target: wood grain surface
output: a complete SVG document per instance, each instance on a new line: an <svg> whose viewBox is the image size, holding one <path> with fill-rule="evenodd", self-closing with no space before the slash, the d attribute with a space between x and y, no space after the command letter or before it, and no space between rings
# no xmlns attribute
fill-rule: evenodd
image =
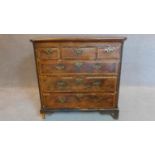
<svg viewBox="0 0 155 155"><path fill-rule="evenodd" d="M32 40L34 47L35 56L37 71L40 94L41 100L41 112L45 112L54 109L60 110L63 109L105 109L114 109L118 108L119 86L121 69L122 55L123 44L126 38L122 37L118 37L84 36L78 37L74 36L66 37L59 37L61 36L44 39L34 39Z"/></svg>

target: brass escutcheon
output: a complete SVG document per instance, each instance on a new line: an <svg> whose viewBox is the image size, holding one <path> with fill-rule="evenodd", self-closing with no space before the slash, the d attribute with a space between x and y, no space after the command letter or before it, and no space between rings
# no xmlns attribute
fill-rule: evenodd
<svg viewBox="0 0 155 155"><path fill-rule="evenodd" d="M57 83L57 87L60 89L64 89L67 85L68 84L64 81L58 81Z"/></svg>
<svg viewBox="0 0 155 155"><path fill-rule="evenodd" d="M81 49L74 49L75 54L78 56L82 54L83 52L83 50Z"/></svg>
<svg viewBox="0 0 155 155"><path fill-rule="evenodd" d="M114 52L114 49L116 48L112 47L108 47L104 50L106 53L110 53Z"/></svg>
<svg viewBox="0 0 155 155"><path fill-rule="evenodd" d="M75 65L79 70L83 65L85 63L81 62L76 62Z"/></svg>
<svg viewBox="0 0 155 155"><path fill-rule="evenodd" d="M101 81L97 80L93 82L92 85L95 86L100 86L101 85Z"/></svg>
<svg viewBox="0 0 155 155"><path fill-rule="evenodd" d="M85 95L80 93L75 95L77 96L76 97L79 99L80 99Z"/></svg>
<svg viewBox="0 0 155 155"><path fill-rule="evenodd" d="M64 64L57 64L56 67L56 69L61 70L65 69L65 68Z"/></svg>
<svg viewBox="0 0 155 155"><path fill-rule="evenodd" d="M99 69L101 69L102 65L103 64L97 63L95 65L94 63L94 68L98 70Z"/></svg>
<svg viewBox="0 0 155 155"><path fill-rule="evenodd" d="M45 51L47 55L48 55L52 54L53 50L51 48L47 48Z"/></svg>
<svg viewBox="0 0 155 155"><path fill-rule="evenodd" d="M66 102L66 98L64 97L59 97L58 100L59 103L65 103Z"/></svg>
<svg viewBox="0 0 155 155"><path fill-rule="evenodd" d="M82 84L83 82L83 78L76 78L75 81L77 84Z"/></svg>

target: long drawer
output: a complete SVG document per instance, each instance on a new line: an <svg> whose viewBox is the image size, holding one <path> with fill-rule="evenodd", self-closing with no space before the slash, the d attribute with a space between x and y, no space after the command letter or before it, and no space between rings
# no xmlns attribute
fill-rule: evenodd
<svg viewBox="0 0 155 155"><path fill-rule="evenodd" d="M39 64L40 74L44 75L51 74L62 74L67 73L65 74L76 73L88 73L86 74L93 73L97 73L97 74L101 73L115 75L117 74L119 66L119 61L85 61L56 61L52 60L54 61L39 61Z"/></svg>
<svg viewBox="0 0 155 155"><path fill-rule="evenodd" d="M112 77L94 76L78 76L72 75L74 76L69 76L65 75L67 76L40 76L41 84L41 88L43 92L114 92L116 91L117 77Z"/></svg>
<svg viewBox="0 0 155 155"><path fill-rule="evenodd" d="M112 94L94 93L46 93L42 95L44 96L43 97L44 103L45 108L54 109L67 109L71 108L76 109L99 109L110 108L114 108L116 105L116 94Z"/></svg>

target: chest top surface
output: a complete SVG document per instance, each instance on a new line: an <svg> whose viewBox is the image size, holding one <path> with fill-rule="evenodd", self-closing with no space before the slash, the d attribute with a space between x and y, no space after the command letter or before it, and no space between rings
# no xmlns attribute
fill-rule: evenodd
<svg viewBox="0 0 155 155"><path fill-rule="evenodd" d="M117 41L122 42L126 40L128 38L121 36L113 36L97 35L51 35L47 37L42 37L34 39L31 39L32 42L44 42L59 41L76 41L74 42L79 41Z"/></svg>

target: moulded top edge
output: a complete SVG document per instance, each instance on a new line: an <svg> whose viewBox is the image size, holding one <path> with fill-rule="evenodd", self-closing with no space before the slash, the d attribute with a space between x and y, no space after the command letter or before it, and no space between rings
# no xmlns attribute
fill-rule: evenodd
<svg viewBox="0 0 155 155"><path fill-rule="evenodd" d="M31 39L32 42L46 42L50 41L48 42L54 41L52 42L59 41L124 41L128 38L120 36L117 37L117 36L112 37L112 36L105 37L107 36L99 36L101 35L97 36L93 36L89 35L85 36L81 35L80 37L80 35L76 36L71 36L67 35L65 36L57 36L46 38L41 38Z"/></svg>

